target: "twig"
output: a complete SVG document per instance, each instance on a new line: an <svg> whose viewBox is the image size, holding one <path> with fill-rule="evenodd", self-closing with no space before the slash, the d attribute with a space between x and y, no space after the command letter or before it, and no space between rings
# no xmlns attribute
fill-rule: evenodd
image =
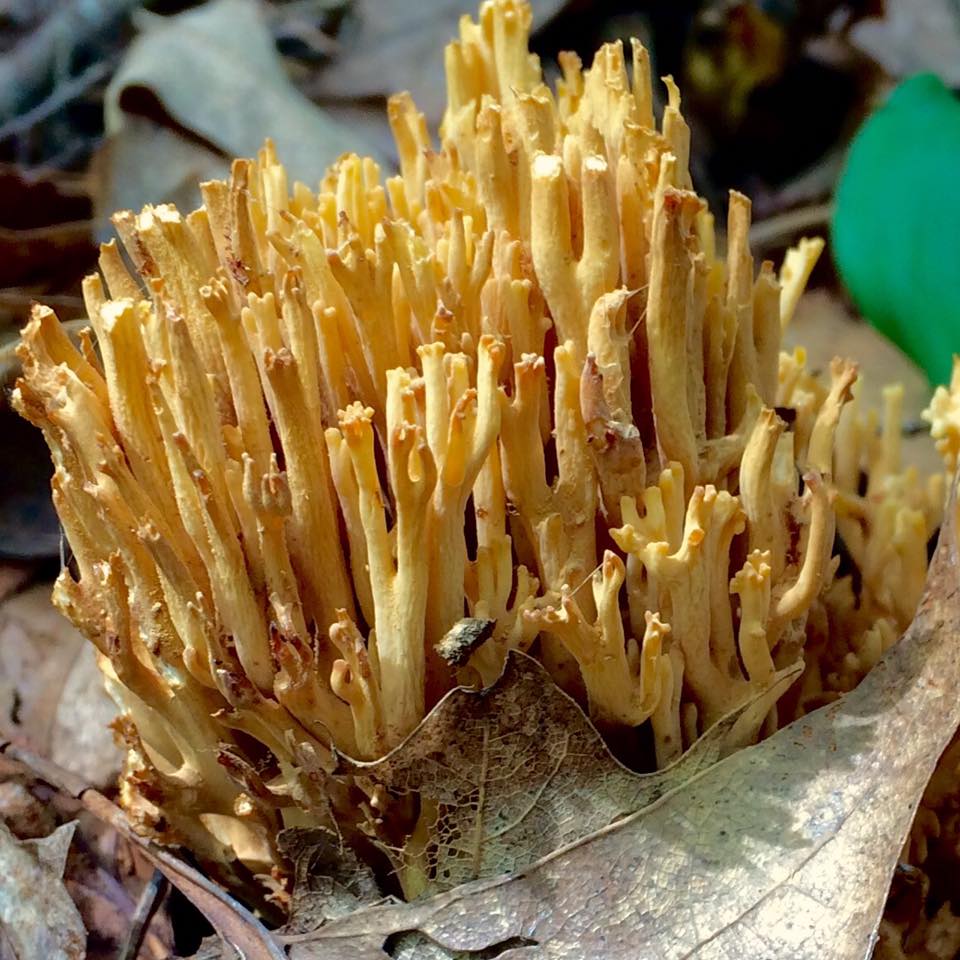
<svg viewBox="0 0 960 960"><path fill-rule="evenodd" d="M44 305L57 309L74 311L82 309L84 305L82 298L68 294L53 294L40 291L13 287L8 288L0 288L0 308L17 308L28 307L42 297ZM84 317L82 326L86 326L88 322Z"/></svg>
<svg viewBox="0 0 960 960"><path fill-rule="evenodd" d="M48 118L68 103L84 94L89 88L110 74L116 66L114 60L105 60L92 64L75 77L70 78L56 87L51 94L30 109L0 126L0 141L25 132Z"/></svg>
<svg viewBox="0 0 960 960"><path fill-rule="evenodd" d="M22 243L30 241L52 238L64 233L69 234L89 235L96 224L95 220L87 219L85 220L68 221L27 228L16 228L0 227L0 242L9 243Z"/></svg>
<svg viewBox="0 0 960 960"><path fill-rule="evenodd" d="M823 203L797 208L754 223L750 229L750 241L754 248L760 250L792 241L798 233L812 229L821 230L829 223L833 210L833 203Z"/></svg>
<svg viewBox="0 0 960 960"><path fill-rule="evenodd" d="M171 886L170 881L159 869L155 869L152 876L142 892L137 904L126 940L118 955L117 960L137 960L150 924Z"/></svg>
<svg viewBox="0 0 960 960"><path fill-rule="evenodd" d="M0 121L8 125L37 95L42 93L51 81L56 82L57 64L69 58L73 51L91 43L99 36L104 36L135 7L139 5L141 0L73 0L56 6L53 11L0 57ZM72 87L74 82L67 80L65 86Z"/></svg>

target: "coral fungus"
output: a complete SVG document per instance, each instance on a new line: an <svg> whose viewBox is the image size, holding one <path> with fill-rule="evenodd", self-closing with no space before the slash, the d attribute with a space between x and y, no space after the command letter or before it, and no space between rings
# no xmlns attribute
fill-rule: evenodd
<svg viewBox="0 0 960 960"><path fill-rule="evenodd" d="M690 184L689 133L672 80L657 124L647 55L640 43L604 45L588 69L566 54L556 89L549 89L527 44L531 11L519 0L488 0L446 51L448 106L437 147L409 95L389 102L401 173L384 178L373 160L345 154L313 189L288 180L269 143L255 160L235 160L229 181L203 184L203 207L186 215L164 205L114 217L122 247L108 242L83 289L93 334L73 345L50 310L38 306L24 332L16 408L44 431L54 458L53 497L74 558L56 583L55 602L96 646L128 751L122 801L142 830L188 847L205 862L266 873L279 864L276 835L286 825L368 822L384 801L375 784L333 776L335 752L372 760L399 744L451 686L495 682L509 649L533 654L607 733L650 724L634 765L667 764L717 719L767 689L777 673L803 662L803 677L767 714L767 730L852 686L906 627L918 599L944 495L943 475L926 480L900 463L898 392L889 391L882 424L855 408L856 367L838 360L824 380L779 346L823 243L804 240L777 271L749 250L750 201L732 193L721 255L712 214ZM959 380L932 404L933 431L951 464L957 456ZM453 666L436 649L467 616L483 622ZM429 845L429 823L420 812L398 841Z"/></svg>

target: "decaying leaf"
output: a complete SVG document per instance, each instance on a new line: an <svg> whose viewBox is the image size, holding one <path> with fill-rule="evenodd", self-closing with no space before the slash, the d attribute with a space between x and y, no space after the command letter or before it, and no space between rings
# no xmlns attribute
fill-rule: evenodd
<svg viewBox="0 0 960 960"><path fill-rule="evenodd" d="M122 752L115 742L110 725L117 715L116 707L104 689L102 675L97 665L95 653L87 643L79 648L66 676L55 711L47 754L55 762L79 774L91 783L103 788L114 785L122 763Z"/></svg>
<svg viewBox="0 0 960 960"><path fill-rule="evenodd" d="M536 660L513 650L497 683L483 691L460 688L450 692L404 742L378 762L362 763L342 757L340 772L375 780L397 794L417 792L438 817L430 832L440 839L430 858L431 878L419 892L435 892L476 879L498 877L523 869L548 853L572 843L649 804L696 776L742 743L786 686L796 678L799 666L779 673L767 689L721 720L673 765L647 776L634 773L617 762L575 701L562 692ZM283 943L301 941L324 924L378 902L386 902L372 872L333 833L322 829L289 829L279 836L283 854L294 866L291 918L275 936ZM390 956L421 959L457 957L413 931L393 939ZM236 952L229 943L207 943L195 960L235 960Z"/></svg>
<svg viewBox="0 0 960 960"><path fill-rule="evenodd" d="M104 214L127 207L138 208L146 201L183 199L183 189L190 187L189 201L197 198L196 181L222 175L227 157L251 155L260 147L265 136L272 137L283 154L292 177L311 182L319 170L349 148L379 157L377 145L363 142L362 132L336 122L299 93L288 79L258 5L250 0L218 0L169 18L152 17L145 21L146 29L132 45L107 90L105 108L106 131L112 140L104 158L110 167L104 179L110 195L99 198ZM167 114L168 126L157 125L156 114Z"/></svg>
<svg viewBox="0 0 960 960"><path fill-rule="evenodd" d="M282 853L294 866L294 890L291 908L291 921L283 928L286 934L293 935L315 929L325 923L383 899L376 880L369 866L361 862L349 848L342 845L332 832L321 828L292 828L280 834L279 843Z"/></svg>
<svg viewBox="0 0 960 960"><path fill-rule="evenodd" d="M342 771L378 782L393 796L418 795L429 819L430 847L406 860L408 894L435 893L477 879L509 874L646 806L715 763L738 737L738 720L753 710L748 703L716 724L677 763L650 775L637 774L619 764L576 702L562 691L537 660L512 650L499 681L484 691L457 688L447 695L404 742L381 759L372 762L342 761ZM798 674L796 669L779 676L774 684L781 691Z"/></svg>
<svg viewBox="0 0 960 960"><path fill-rule="evenodd" d="M167 202L179 204L193 202L198 193L197 183L223 176L229 164L219 153L147 118L123 113L121 127L111 133L97 154L93 169L100 187L97 197L98 212L107 218L115 209L136 208L147 195L158 197Z"/></svg>
<svg viewBox="0 0 960 960"><path fill-rule="evenodd" d="M785 728L757 746L732 755L646 809L552 855L513 877L478 882L418 903L372 907L326 925L311 936L290 938L287 949L292 960L383 958L411 932L437 945L419 955L455 956L457 951L482 951L504 947L495 955L513 958L724 958L736 956L748 960L865 957L873 942L892 871L923 788L960 719L960 703L954 694L960 675L960 591L957 584L956 505L951 506L948 534L942 538L917 617L902 640L850 695Z"/></svg>
<svg viewBox="0 0 960 960"><path fill-rule="evenodd" d="M61 879L75 824L66 824L41 840L19 841L0 820L0 927L16 960L84 960L86 935L80 915Z"/></svg>
<svg viewBox="0 0 960 960"><path fill-rule="evenodd" d="M83 643L82 635L51 605L48 585L44 584L29 589L5 600L0 610L0 732L26 737L41 752L48 749L59 697L71 668Z"/></svg>
<svg viewBox="0 0 960 960"><path fill-rule="evenodd" d="M30 789L30 777L14 775L0 760L0 818L17 838L21 840L34 839L46 836L53 832L57 826L56 812L39 798Z"/></svg>

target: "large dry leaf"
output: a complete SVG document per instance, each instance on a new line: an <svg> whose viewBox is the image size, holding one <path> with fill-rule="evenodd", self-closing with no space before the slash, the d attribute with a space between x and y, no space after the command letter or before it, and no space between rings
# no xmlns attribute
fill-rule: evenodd
<svg viewBox="0 0 960 960"><path fill-rule="evenodd" d="M84 960L86 944L86 933L79 913L61 879L75 824L66 824L41 840L19 841L0 820L0 925L15 960Z"/></svg>
<svg viewBox="0 0 960 960"><path fill-rule="evenodd" d="M117 210L138 210L148 203L172 203L181 210L195 210L200 200L199 183L208 180L223 179L229 175L229 160L199 142L185 137L179 132L148 118L124 112L117 127L105 141L97 155L93 167L97 180L96 207L102 240L113 238L113 229L108 218Z"/></svg>
<svg viewBox="0 0 960 960"><path fill-rule="evenodd" d="M291 177L312 184L326 166L348 149L384 160L375 144L366 142L362 130L339 123L300 94L288 78L256 0L215 0L175 16L145 18L145 31L132 43L105 96L105 126L110 139L101 159L104 186L97 206L106 216L115 209L138 208L144 203L174 200L188 210L200 202L195 187L197 180L222 175L231 157L255 156L266 136L273 139Z"/></svg>
<svg viewBox="0 0 960 960"><path fill-rule="evenodd" d="M484 690L458 688L447 694L401 744L379 761L360 762L341 757L337 773L377 781L396 797L415 792L426 806L436 808L429 859L430 877L423 892L436 893L474 880L511 874L653 802L717 762L754 733L771 705L799 673L800 665L779 673L768 687L718 722L672 766L652 774L638 774L619 764L576 702L559 689L539 662L514 650L496 683ZM282 942L303 939L322 925L384 899L371 871L328 830L290 829L281 834L281 850L295 868L290 922L276 936ZM415 960L456 957L414 932L394 939L390 955ZM207 943L195 960L236 960L237 954L229 943Z"/></svg>
<svg viewBox="0 0 960 960"><path fill-rule="evenodd" d="M739 737L739 721L755 711L753 703L745 704L715 725L678 762L654 774L640 775L619 764L576 702L555 685L541 663L514 650L507 659L501 678L487 690L451 690L407 739L385 757L372 762L342 761L341 772L369 777L383 785L391 795L417 794L426 808L437 811L430 825L431 844L427 852L424 893L436 893L473 880L511 873L646 806L716 762ZM779 676L774 686L777 695L797 676L797 669ZM759 713L761 718L769 706L769 690Z"/></svg>
<svg viewBox="0 0 960 960"><path fill-rule="evenodd" d="M540 858L650 804L717 762L754 733L771 705L799 673L800 664L777 675L771 684L717 723L672 766L652 774L638 774L619 764L576 702L559 689L539 662L515 650L508 657L501 677L488 689L457 688L446 695L401 744L379 761L361 762L341 757L337 773L380 783L395 797L415 792L425 806L437 810L431 826L430 875L424 893L433 893L478 879L507 875L529 866ZM331 831L295 828L280 835L281 850L294 867L291 919L276 935L281 942L301 939L325 924L370 904L386 901L372 873ZM397 938L390 955L418 960L453 956L413 933ZM208 942L195 960L236 960L237 952L227 943Z"/></svg>
<svg viewBox="0 0 960 960"><path fill-rule="evenodd" d="M940 754L960 722L960 644L960 590L957 579L956 505L951 503L949 525L933 563L925 597L907 634L851 694L782 730L758 746L734 754L644 810L550 856L516 876L472 884L418 903L367 908L288 942L290 960L372 960L389 956L452 957L465 950L519 960L596 957L611 960L676 958L760 960L858 960L869 955L896 860L922 792ZM419 954L396 951L412 934L419 939Z"/></svg>

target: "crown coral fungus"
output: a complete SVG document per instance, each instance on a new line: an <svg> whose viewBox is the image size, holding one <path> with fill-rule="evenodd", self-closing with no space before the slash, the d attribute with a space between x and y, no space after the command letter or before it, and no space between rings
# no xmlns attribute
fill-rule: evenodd
<svg viewBox="0 0 960 960"><path fill-rule="evenodd" d="M203 207L185 216L166 205L114 217L124 252L112 241L83 287L93 333L74 347L50 310L38 306L24 331L16 408L44 431L54 458L53 497L75 559L56 582L55 602L96 646L128 750L122 802L143 831L183 845L220 870L268 872L281 863L275 839L285 825L382 823L392 815L376 784L333 776L335 752L372 760L399 744L454 684L495 682L509 649L532 653L608 734L649 724L652 746L631 759L665 766L721 716L766 690L777 673L803 661L803 678L768 712L767 730L852 687L901 633L913 615L926 572L926 544L940 522L945 476L923 479L900 462L900 393L890 388L882 421L857 409L855 366L837 360L824 379L807 370L803 352L781 353L781 338L823 244L808 239L789 252L779 273L749 251L750 201L732 193L723 256L716 251L713 217L689 178L689 133L672 80L661 120L655 123L648 55L640 43L604 45L588 70L569 53L553 90L527 46L531 10L517 0L489 0L446 50L448 104L437 149L409 95L389 101L401 173L384 179L374 161L346 154L324 176L317 190L290 184L269 143L255 160L235 160L229 181L203 184ZM956 461L960 380L932 403L933 432L951 466ZM429 845L429 816L401 811L401 843ZM480 623L453 664L439 654L466 616ZM835 552L838 533L847 551L843 568Z"/></svg>

